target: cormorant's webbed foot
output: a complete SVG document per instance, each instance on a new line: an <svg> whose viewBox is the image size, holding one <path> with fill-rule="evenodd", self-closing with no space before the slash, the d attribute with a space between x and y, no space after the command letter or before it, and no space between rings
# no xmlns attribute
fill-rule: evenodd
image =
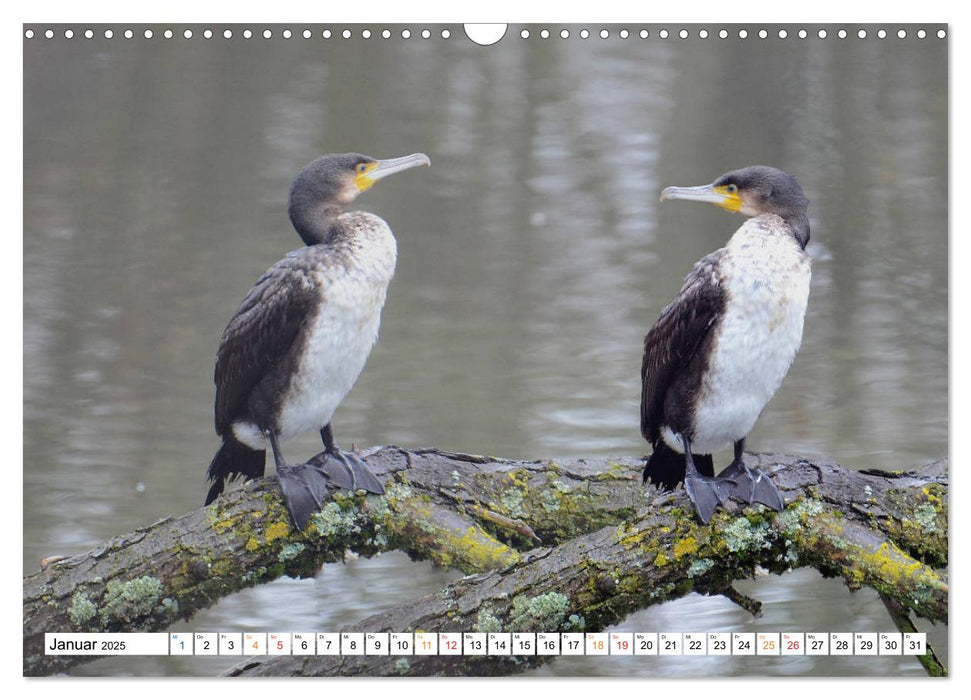
<svg viewBox="0 0 971 700"><path fill-rule="evenodd" d="M698 474L690 474L690 470L686 475L684 482L685 489L699 517L705 525L709 522L715 509L726 501L730 493L730 489L734 486L734 482L720 477L709 477Z"/></svg>
<svg viewBox="0 0 971 700"><path fill-rule="evenodd" d="M334 480L329 473L318 465L309 463L292 465L286 463L281 452L275 435L269 431L269 437L276 465L277 473L287 509L298 530L303 530L309 522L311 515L321 507L330 487Z"/></svg>
<svg viewBox="0 0 971 700"><path fill-rule="evenodd" d="M785 506L782 496L768 475L760 469L752 469L743 463L733 463L722 472L718 478L728 477L737 484L729 491L731 495L748 504L761 503L777 511L783 511Z"/></svg>
<svg viewBox="0 0 971 700"><path fill-rule="evenodd" d="M323 452L310 459L307 464L291 465L278 465L277 470L288 509L299 529L303 530L313 513L321 507L329 488L344 489L353 492L360 488L379 494L384 494L384 487L356 455L337 451L336 453Z"/></svg>
<svg viewBox="0 0 971 700"><path fill-rule="evenodd" d="M335 485L353 492L360 489L379 495L385 492L383 484L371 471L360 457L350 452L343 452L338 447L331 451L325 451L312 458L311 462L317 465L329 475Z"/></svg>
<svg viewBox="0 0 971 700"><path fill-rule="evenodd" d="M719 478L727 478L736 484L730 491L731 495L749 504L758 502L781 512L785 507L783 498L777 488L766 473L760 469L749 468L745 463L743 457L744 439L735 443L735 457L733 462L720 473Z"/></svg>
<svg viewBox="0 0 971 700"><path fill-rule="evenodd" d="M735 484L733 479L722 477L706 476L699 473L690 450L690 442L682 435L681 439L686 461L686 471L684 479L685 490L699 517L705 525L709 522L717 506L725 502Z"/></svg>
<svg viewBox="0 0 971 700"><path fill-rule="evenodd" d="M376 494L383 494L385 490L383 484L370 470L361 458L352 453L343 452L334 440L330 424L321 430L321 436L326 450L314 457L311 462L317 464L331 475L334 483L343 488L353 491L360 489Z"/></svg>
<svg viewBox="0 0 971 700"><path fill-rule="evenodd" d="M287 509L298 529L302 531L307 525L313 513L320 509L328 492L329 487L333 487L334 483L326 471L313 463L295 465L277 464L277 472Z"/></svg>

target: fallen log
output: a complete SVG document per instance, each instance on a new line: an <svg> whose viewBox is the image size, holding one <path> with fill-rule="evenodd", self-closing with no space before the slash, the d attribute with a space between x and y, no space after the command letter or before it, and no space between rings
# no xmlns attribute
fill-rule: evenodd
<svg viewBox="0 0 971 700"><path fill-rule="evenodd" d="M836 464L783 455L750 455L746 458L771 474L789 506L779 515L760 506L719 511L707 527L699 524L681 490L661 494L640 484L641 461L632 458L520 462L430 450L411 451L386 446L369 452L368 463L388 487L384 497L335 493L306 530L293 533L274 476L231 490L212 505L114 539L92 552L57 561L24 579L24 672L33 676L63 671L92 657L43 657L44 631L156 631L211 605L224 595L286 575L310 576L326 561L338 561L348 549L366 556L395 549L468 572L490 572L455 582L442 593L362 621L361 631L467 631L498 623L504 630L527 629L537 610L548 632L581 622L584 630L597 631L640 608L696 591L732 593L731 582L761 567L778 573L797 566L812 566L827 575L840 575L850 587L870 586L900 606L903 615L915 614L937 623L947 620L947 490L946 461L906 474L846 470ZM232 672L283 675L294 673L380 674L402 673L403 663L377 657L281 657ZM443 663L414 657L407 673L508 673L527 665L491 657Z"/></svg>

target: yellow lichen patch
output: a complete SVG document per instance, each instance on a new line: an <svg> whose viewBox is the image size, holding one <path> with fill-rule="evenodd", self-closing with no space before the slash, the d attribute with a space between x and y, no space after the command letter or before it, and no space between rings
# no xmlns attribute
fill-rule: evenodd
<svg viewBox="0 0 971 700"><path fill-rule="evenodd" d="M941 504L942 502L941 496L942 488L938 485L928 485L922 488L922 492L929 501L936 504Z"/></svg>
<svg viewBox="0 0 971 700"><path fill-rule="evenodd" d="M673 551L676 559L680 559L685 556L689 556L694 554L698 551L699 547L697 540L693 537L689 537L678 540L673 547Z"/></svg>
<svg viewBox="0 0 971 700"><path fill-rule="evenodd" d="M443 560L442 564L447 566L453 564L466 571L485 571L510 565L520 560L517 552L506 545L490 537L483 531L470 526L460 537L454 531L442 528L438 530L437 538L443 546L439 550Z"/></svg>
<svg viewBox="0 0 971 700"><path fill-rule="evenodd" d="M591 475L588 480L598 482L620 480L634 480L630 473L630 467L617 462L611 462L605 471Z"/></svg>
<svg viewBox="0 0 971 700"><path fill-rule="evenodd" d="M469 523L462 529L456 529L452 520L443 521L440 515L419 499L413 498L399 503L394 516L387 519L386 524L387 531L394 538L400 537L413 543L415 551L445 567L454 566L468 573L486 571L507 566L519 561L519 555L515 550L492 537L484 530Z"/></svg>
<svg viewBox="0 0 971 700"><path fill-rule="evenodd" d="M659 568L665 566L668 562L668 560L663 553L658 553L654 560L654 566Z"/></svg>
<svg viewBox="0 0 971 700"><path fill-rule="evenodd" d="M213 530L220 534L222 534L234 528L238 520L238 516L222 518L223 512L214 505L209 508L209 517Z"/></svg>
<svg viewBox="0 0 971 700"><path fill-rule="evenodd" d="M232 529L234 523L234 519L224 519L226 520L214 521L212 523L212 527L218 534L222 534L231 529Z"/></svg>
<svg viewBox="0 0 971 700"><path fill-rule="evenodd" d="M514 485L524 489L528 488L530 476L529 472L524 469L517 469L509 472L507 474L503 479L503 481L509 481Z"/></svg>
<svg viewBox="0 0 971 700"><path fill-rule="evenodd" d="M616 541L627 549L629 549L643 540L645 534L644 530L632 528L628 522L622 522L617 527L615 531L615 537Z"/></svg>
<svg viewBox="0 0 971 700"><path fill-rule="evenodd" d="M800 552L809 558L821 556L833 567L838 568L851 590L865 585L907 600L907 606L928 619L939 620L947 614L941 612L935 601L934 591L945 590L947 584L938 577L931 568L914 559L892 542L869 543L859 541L858 535L839 518L824 512L816 517L800 531L788 531Z"/></svg>
<svg viewBox="0 0 971 700"><path fill-rule="evenodd" d="M290 533L290 528L288 522L275 522L266 529L265 540L267 544L268 544L277 539L286 538Z"/></svg>
<svg viewBox="0 0 971 700"><path fill-rule="evenodd" d="M253 552L259 549L260 545L259 541L255 537L251 537L246 543L245 547L249 552Z"/></svg>
<svg viewBox="0 0 971 700"><path fill-rule="evenodd" d="M881 544L877 551L864 559L873 568L875 573L883 579L891 582L913 577L919 573L922 567L920 563L911 559L898 549L885 542Z"/></svg>

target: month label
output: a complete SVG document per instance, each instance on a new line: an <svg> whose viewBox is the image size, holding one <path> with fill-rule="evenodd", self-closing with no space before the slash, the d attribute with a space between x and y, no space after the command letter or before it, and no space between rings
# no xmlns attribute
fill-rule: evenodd
<svg viewBox="0 0 971 700"><path fill-rule="evenodd" d="M44 655L95 656L153 656L174 654L172 637L167 633L44 633ZM192 638L190 633L177 633L180 647L189 650L177 652L192 654Z"/></svg>

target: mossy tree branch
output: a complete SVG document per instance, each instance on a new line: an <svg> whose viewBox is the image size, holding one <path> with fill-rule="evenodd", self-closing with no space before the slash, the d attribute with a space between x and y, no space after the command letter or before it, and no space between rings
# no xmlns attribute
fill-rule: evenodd
<svg viewBox="0 0 971 700"><path fill-rule="evenodd" d="M44 631L148 631L161 629L235 591L286 575L311 576L323 562L339 560L348 548L366 555L397 549L469 572L492 572L456 582L442 593L362 622L360 630L470 630L494 620L506 630L529 629L532 612L541 611L542 623L600 629L645 606L695 591L718 593L759 565L778 572L804 564L843 578L852 587L871 586L908 610L934 621L947 622L947 577L933 568L947 564L947 465L939 462L930 473L899 475L845 470L832 463L815 463L785 455L748 455L770 473L791 505L780 515L759 508L718 513L707 527L697 523L681 491L663 495L640 486L640 461L598 459L555 462L517 462L434 451L411 452L388 446L372 452L367 461L388 486L384 497L336 494L303 533L292 532L273 477L231 491L211 506L114 539L94 552L58 561L24 580L25 673L40 674L63 670L88 658L42 656ZM253 673L401 673L402 665L383 668L381 659L337 659L341 668L328 668L326 658L293 658L258 665ZM502 661L465 658L453 672L512 673ZM404 670L422 674L426 660ZM451 661L431 672L449 673Z"/></svg>

